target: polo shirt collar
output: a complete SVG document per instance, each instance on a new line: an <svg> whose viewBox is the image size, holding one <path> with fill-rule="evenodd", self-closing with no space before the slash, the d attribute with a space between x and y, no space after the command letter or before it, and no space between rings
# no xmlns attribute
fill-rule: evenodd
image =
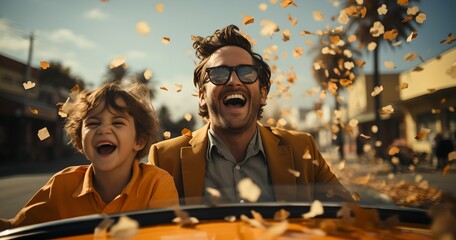
<svg viewBox="0 0 456 240"><path fill-rule="evenodd" d="M85 173L83 180L79 185L76 190L73 194L73 197L81 197L85 195L96 191L93 184L93 166L91 163ZM139 161L135 159L133 162L132 167L132 177L128 184L127 185L122 191L122 193L128 195L133 193L136 196L140 195L139 194L139 188L140 184L135 184L136 181L141 181L140 172Z"/></svg>

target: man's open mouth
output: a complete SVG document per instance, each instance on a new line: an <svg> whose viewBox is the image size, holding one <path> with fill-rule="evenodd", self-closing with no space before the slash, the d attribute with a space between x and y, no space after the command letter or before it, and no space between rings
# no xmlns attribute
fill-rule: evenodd
<svg viewBox="0 0 456 240"><path fill-rule="evenodd" d="M246 104L246 100L244 96L240 94L230 94L232 95L227 95L223 100L223 104L226 106L231 106L242 107Z"/></svg>

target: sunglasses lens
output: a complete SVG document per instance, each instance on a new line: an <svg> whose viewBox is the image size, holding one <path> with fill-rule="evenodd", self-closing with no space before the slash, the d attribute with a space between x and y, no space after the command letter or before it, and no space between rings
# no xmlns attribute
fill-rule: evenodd
<svg viewBox="0 0 456 240"><path fill-rule="evenodd" d="M241 81L245 83L252 83L256 81L258 76L258 73L256 69L252 66L239 66L237 69L237 73Z"/></svg>
<svg viewBox="0 0 456 240"><path fill-rule="evenodd" d="M221 68L215 68L210 70L209 75L209 77L212 83L213 83L216 85L220 85L225 84L225 83L229 77L230 73L230 71L229 69L220 67Z"/></svg>

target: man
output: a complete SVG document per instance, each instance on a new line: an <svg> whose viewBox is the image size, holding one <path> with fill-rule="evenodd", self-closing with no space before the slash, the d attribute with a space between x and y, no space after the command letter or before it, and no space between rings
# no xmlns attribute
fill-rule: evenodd
<svg viewBox="0 0 456 240"><path fill-rule="evenodd" d="M239 31L238 27L230 25L225 28L215 31L213 35L205 38L198 37L193 45L197 56L201 60L194 70L194 85L198 88L199 106L199 115L208 120L207 125L188 136L184 135L155 144L150 149L148 161L168 171L174 178L182 204L190 204L213 203L208 189L217 189L220 193L220 202L242 202L247 201L239 196L238 182L248 177L262 190L258 200L262 202L285 201L310 201L314 199L334 201L341 200L352 201L350 193L344 188L333 174L319 152L313 139L309 134L265 127L257 122L261 117L270 87L271 69L259 54L252 52L252 45Z"/></svg>

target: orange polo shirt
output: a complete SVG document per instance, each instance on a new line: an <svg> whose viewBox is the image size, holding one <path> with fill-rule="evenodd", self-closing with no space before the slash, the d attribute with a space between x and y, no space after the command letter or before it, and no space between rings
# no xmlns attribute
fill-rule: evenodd
<svg viewBox="0 0 456 240"><path fill-rule="evenodd" d="M93 214L106 214L151 208L171 207L178 205L178 196L173 179L167 172L155 166L134 161L132 168L133 173L130 181L120 194L113 200L109 203L105 203L95 189L93 185L93 172L92 165L76 166L69 167L55 174L29 201L14 218L9 220L9 224L5 220L1 221L0 228L10 228L75 217Z"/></svg>

